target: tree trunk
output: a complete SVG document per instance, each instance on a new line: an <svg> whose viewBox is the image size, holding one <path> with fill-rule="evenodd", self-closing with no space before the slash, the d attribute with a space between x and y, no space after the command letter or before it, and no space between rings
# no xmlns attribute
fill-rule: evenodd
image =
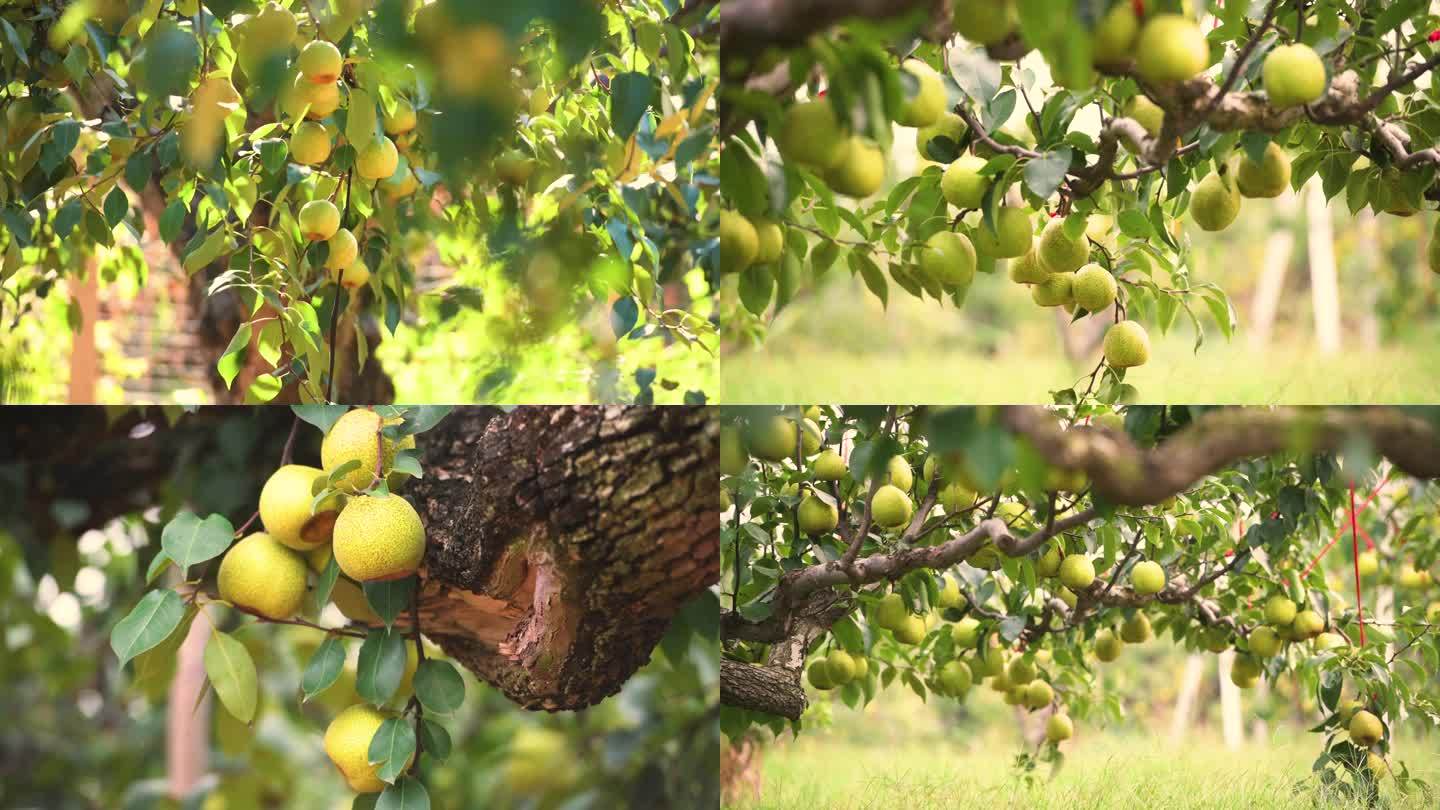
<svg viewBox="0 0 1440 810"><path fill-rule="evenodd" d="M1186 666L1181 686L1172 717L1170 735L1172 742L1179 744L1187 737L1191 718L1202 686L1206 663L1205 657L1197 653L1193 653L1187 656Z"/></svg>
<svg viewBox="0 0 1440 810"><path fill-rule="evenodd" d="M1244 743L1244 733L1242 716L1241 693L1231 680L1230 675L1236 656L1235 651L1231 649L1218 654L1218 680L1221 702L1223 739L1226 747L1232 750L1238 749Z"/></svg>
<svg viewBox="0 0 1440 810"><path fill-rule="evenodd" d="M1296 194L1287 192L1276 202L1276 220L1283 219L1266 239L1259 282L1252 301L1250 324L1248 331L1250 346L1262 349L1269 344L1278 307L1294 245L1294 236L1290 229L1290 216L1296 208Z"/></svg>
<svg viewBox="0 0 1440 810"><path fill-rule="evenodd" d="M743 801L758 802L761 798L763 782L763 745L757 740L748 736L723 746L721 750L720 765L721 804L729 806Z"/></svg>
<svg viewBox="0 0 1440 810"><path fill-rule="evenodd" d="M1331 223L1323 192L1318 184L1310 183L1306 188L1306 197L1309 267L1312 291L1313 312L1317 343L1322 354L1332 354L1340 350L1341 330L1338 284Z"/></svg>
<svg viewBox="0 0 1440 810"><path fill-rule="evenodd" d="M209 753L211 700L206 689L206 675L203 662L203 653L212 631L212 624L206 620L191 623L186 637L178 650L178 662L167 700L166 746L168 794L172 799L180 800L190 796L209 769Z"/></svg>

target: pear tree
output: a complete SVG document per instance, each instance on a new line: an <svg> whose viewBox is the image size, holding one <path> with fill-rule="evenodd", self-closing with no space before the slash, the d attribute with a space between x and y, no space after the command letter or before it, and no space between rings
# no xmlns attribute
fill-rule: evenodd
<svg viewBox="0 0 1440 810"><path fill-rule="evenodd" d="M823 6L792 0L731 0L722 14L723 194L738 216L780 225L785 250L768 262L721 234L725 279L721 306L727 341L763 342L769 321L828 274L851 273L886 306L899 294L962 309L977 286L1025 285L1037 307L1065 309L1071 320L1098 319L1105 328L1104 355L1091 374L1056 395L1105 402L1134 401L1125 370L1149 362L1151 332L1166 333L1181 319L1194 325L1198 350L1209 328L1230 337L1237 317L1226 291L1194 271L1190 234L1231 228L1250 199L1273 197L1317 178L1327 198L1390 216L1412 216L1440 196L1433 186L1438 130L1426 77L1440 61L1435 41L1440 20L1427 5L1284 0L1195 4L1174 0L842 1ZM886 158L912 136L918 165L906 175ZM1440 248L1431 243L1430 268L1440 272Z"/></svg>
<svg viewBox="0 0 1440 810"><path fill-rule="evenodd" d="M1119 715L1121 696L1107 693L1099 674L1136 644L1165 644L1203 653L1235 652L1230 679L1243 690L1264 680L1302 697L1312 709L1323 782L1346 781L1360 795L1375 796L1378 759L1401 790L1426 790L1391 752L1392 736L1401 723L1432 724L1440 717L1440 694L1429 671L1440 652L1440 591L1431 578L1440 559L1440 521L1434 506L1440 475L1440 409L1105 406L1084 404L1051 407L761 406L723 408L721 627L721 730L734 741L762 730L804 732L832 700L859 709L890 688L910 690L930 703L973 700L979 690L1002 692L1006 702L1049 715L1040 759L1058 760L1062 742ZM755 424L791 443L784 458L751 450ZM1399 590L1392 616L1375 616L1376 587L1386 580ZM824 438L807 446L801 436L811 426ZM1359 574L1359 553L1370 554L1371 566Z"/></svg>
<svg viewBox="0 0 1440 810"><path fill-rule="evenodd" d="M95 272L103 298L175 273L205 319L200 333L215 380L212 398L233 402L385 402L404 373L375 363L378 344L408 329L410 341L461 345L466 390L440 401L502 400L523 362L559 334L595 374L577 374L576 399L699 399L713 363L710 280L719 274L713 238L718 150L714 130L716 44L700 37L718 10L693 7L680 14L660 0L621 4L384 0L108 0L86 3L28 0L0 6L0 311L12 341L23 319L45 319L52 338L82 327L76 305L50 306ZM172 254L165 267L150 267L161 244ZM5 341L7 354L28 348Z"/></svg>

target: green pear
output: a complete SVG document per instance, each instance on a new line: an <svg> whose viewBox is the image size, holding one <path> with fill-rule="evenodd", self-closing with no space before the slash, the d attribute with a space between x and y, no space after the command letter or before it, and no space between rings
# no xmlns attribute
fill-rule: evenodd
<svg viewBox="0 0 1440 810"><path fill-rule="evenodd" d="M1112 662L1118 658L1123 649L1124 644L1110 629L1103 629L1095 635L1094 647L1096 658L1103 662Z"/></svg>
<svg viewBox="0 0 1440 810"><path fill-rule="evenodd" d="M1084 554L1071 554L1064 557L1059 568L1059 578L1064 585L1073 590L1079 590L1087 588L1094 580L1096 575L1092 561Z"/></svg>
<svg viewBox="0 0 1440 810"><path fill-rule="evenodd" d="M882 188L885 177L885 155L876 143L860 136L852 136L846 141L842 159L825 173L825 179L836 193L858 199L868 197L876 193Z"/></svg>
<svg viewBox="0 0 1440 810"><path fill-rule="evenodd" d="M891 484L906 492L910 491L913 487L914 481L913 471L908 461L902 455L895 455L887 463L885 478L885 483Z"/></svg>
<svg viewBox="0 0 1440 810"><path fill-rule="evenodd" d="M1073 724L1070 718L1064 713L1056 712L1047 720L1046 729L1046 740L1054 745L1069 739L1073 736Z"/></svg>
<svg viewBox="0 0 1440 810"><path fill-rule="evenodd" d="M720 437L720 464L722 475L738 475L744 472L748 465L749 458L744 448L739 430L733 427L728 426L721 428Z"/></svg>
<svg viewBox="0 0 1440 810"><path fill-rule="evenodd" d="M972 684L972 675L969 669L959 661L952 660L946 663L940 670L939 681L946 694L955 697L961 697L968 691Z"/></svg>
<svg viewBox="0 0 1440 810"><path fill-rule="evenodd" d="M1324 631L1325 625L1323 618L1315 611L1309 609L1298 612L1292 624L1293 629L1297 637L1304 639L1314 638Z"/></svg>
<svg viewBox="0 0 1440 810"><path fill-rule="evenodd" d="M829 533L834 531L838 525L839 516L837 507L814 495L806 495L801 501L797 509L799 527L802 532L809 535L816 535Z"/></svg>
<svg viewBox="0 0 1440 810"><path fill-rule="evenodd" d="M1249 656L1237 656L1232 664L1231 679L1233 684L1242 689L1248 689L1254 687L1258 681L1263 670L1259 662Z"/></svg>
<svg viewBox="0 0 1440 810"><path fill-rule="evenodd" d="M977 493L970 489L964 483L956 482L947 483L941 488L938 498L941 505L945 510L947 515L953 515L973 506L977 498Z"/></svg>
<svg viewBox="0 0 1440 810"><path fill-rule="evenodd" d="M812 465L814 476L817 480L828 481L837 481L842 479L846 472L846 466L840 455L832 449L825 449L815 460Z"/></svg>
<svg viewBox="0 0 1440 810"><path fill-rule="evenodd" d="M855 661L847 652L841 649L834 649L827 656L825 660L830 680L836 685L842 685L852 680L857 673Z"/></svg>
<svg viewBox="0 0 1440 810"><path fill-rule="evenodd" d="M926 632L924 620L918 616L911 615L906 618L899 628L893 631L897 642L910 645L918 644L924 639Z"/></svg>
<svg viewBox="0 0 1440 810"><path fill-rule="evenodd" d="M1075 274L1072 286L1072 293L1075 303L1088 312L1095 313L1105 310L1115 301L1117 294L1117 283L1114 276L1098 264L1087 264Z"/></svg>
<svg viewBox="0 0 1440 810"><path fill-rule="evenodd" d="M927 127L936 123L945 111L947 96L943 81L940 75L926 63L918 59L907 59L901 66L902 70L914 77L917 84L916 92L907 99L894 119L901 125L913 127Z"/></svg>
<svg viewBox="0 0 1440 810"><path fill-rule="evenodd" d="M754 417L747 421L744 438L750 453L755 457L766 461L779 462L794 456L796 449L796 429L794 421L782 415L772 413Z"/></svg>
<svg viewBox="0 0 1440 810"><path fill-rule="evenodd" d="M932 159L929 154L929 145L934 138L943 136L955 144L959 144L967 129L965 122L958 114L948 111L941 114L936 122L930 126L920 127L916 134L916 148L919 155L926 159Z"/></svg>
<svg viewBox="0 0 1440 810"><path fill-rule="evenodd" d="M1202 30L1191 18L1177 14L1157 14L1142 27L1136 46L1136 71L1142 79L1153 84L1163 84L1184 81L1204 71L1211 63L1209 46Z"/></svg>
<svg viewBox="0 0 1440 810"><path fill-rule="evenodd" d="M942 174L941 183L942 194L950 204L961 209L976 209L981 207L984 196L992 180L990 176L980 174L980 170L987 164L987 160L972 154L963 154L948 166Z"/></svg>
<svg viewBox="0 0 1440 810"><path fill-rule="evenodd" d="M1033 662L1026 657L1017 655L1009 661L1006 672L1009 682L1013 685L1025 685L1034 679L1036 673Z"/></svg>
<svg viewBox="0 0 1440 810"><path fill-rule="evenodd" d="M1348 643L1344 636L1337 633L1329 632L1322 632L1315 637L1314 641L1315 651L1320 652L1347 647Z"/></svg>
<svg viewBox="0 0 1440 810"><path fill-rule="evenodd" d="M976 619L967 616L952 626L951 636L954 646L960 649L972 649L978 640L980 623Z"/></svg>
<svg viewBox="0 0 1440 810"><path fill-rule="evenodd" d="M1045 307L1067 306L1074 303L1073 292L1074 279L1077 275L1073 272L1057 272L1048 274L1046 278L1032 287L1032 298L1036 304Z"/></svg>
<svg viewBox="0 0 1440 810"><path fill-rule="evenodd" d="M1134 58L1134 48L1139 29L1139 21L1133 5L1125 0L1114 3L1110 9L1098 22L1093 32L1092 51L1092 63L1099 67L1113 67L1125 65Z"/></svg>
<svg viewBox="0 0 1440 810"><path fill-rule="evenodd" d="M1103 352L1106 363L1113 368L1128 368L1143 365L1149 360L1150 346L1148 335L1140 324L1131 320L1125 320L1111 325L1107 330L1103 340Z"/></svg>
<svg viewBox="0 0 1440 810"><path fill-rule="evenodd" d="M1347 728L1351 741L1356 745L1362 748L1368 748L1379 742L1384 735L1384 727L1377 716L1366 710L1359 710L1351 718Z"/></svg>
<svg viewBox="0 0 1440 810"><path fill-rule="evenodd" d="M719 219L720 260L721 272L729 274L742 272L754 263L759 251L759 237L751 221L737 212L730 210L722 210Z"/></svg>
<svg viewBox="0 0 1440 810"><path fill-rule="evenodd" d="M969 239L963 235L952 231L941 231L932 235L919 250L918 268L927 276L948 287L957 288L968 288L975 276L977 263L976 252Z"/></svg>
<svg viewBox="0 0 1440 810"><path fill-rule="evenodd" d="M1239 190L1227 172L1212 171L1193 189L1190 204L1191 219L1205 231L1219 231L1229 226L1239 214L1241 198Z"/></svg>
<svg viewBox="0 0 1440 810"><path fill-rule="evenodd" d="M763 217L750 221L757 234L757 242L758 248L753 263L758 264L768 264L779 260L783 253L784 245L784 232L779 223L772 219Z"/></svg>
<svg viewBox="0 0 1440 810"><path fill-rule="evenodd" d="M1049 220L1041 233L1037 253L1039 260L1050 273L1066 273L1076 271L1087 262L1090 254L1090 248L1083 233L1078 239L1071 238L1065 231L1063 218L1056 217Z"/></svg>
<svg viewBox="0 0 1440 810"><path fill-rule="evenodd" d="M833 105L828 100L818 99L795 104L786 110L776 139L777 147L785 160L805 165L822 172L834 167L846 157L848 137L842 129Z"/></svg>
<svg viewBox="0 0 1440 810"><path fill-rule="evenodd" d="M818 425L812 419L804 418L801 423L801 438L803 455L810 456L818 452L822 446L823 434Z"/></svg>
<svg viewBox="0 0 1440 810"><path fill-rule="evenodd" d="M1276 46L1265 58L1262 69L1262 79L1264 88L1272 106L1281 109L1313 103L1324 95L1326 84L1326 73L1323 61L1311 47L1302 43Z"/></svg>
<svg viewBox="0 0 1440 810"><path fill-rule="evenodd" d="M1262 626L1254 629L1248 636L1248 640L1250 652L1257 656L1264 658L1272 657L1280 652L1282 645L1282 641L1274 629L1270 627Z"/></svg>
<svg viewBox="0 0 1440 810"><path fill-rule="evenodd" d="M1029 709L1036 710L1046 707L1054 700L1054 692L1052 688L1047 682L1040 680L1034 680L1026 686L1024 705Z"/></svg>
<svg viewBox="0 0 1440 810"><path fill-rule="evenodd" d="M1023 256L1031 249L1033 238L1033 230L1028 209L1003 206L996 210L994 223L995 227L994 231L982 220L975 229L975 248L978 253L998 258L1014 258Z"/></svg>
<svg viewBox="0 0 1440 810"><path fill-rule="evenodd" d="M962 608L966 602L965 598L959 587L959 582L955 579L947 577L943 579L944 584L939 591L937 603L940 608Z"/></svg>
<svg viewBox="0 0 1440 810"><path fill-rule="evenodd" d="M1270 597L1266 602L1264 608L1265 621L1272 626L1282 626L1289 625L1295 620L1297 609L1295 603L1287 597L1278 594Z"/></svg>
<svg viewBox="0 0 1440 810"><path fill-rule="evenodd" d="M1158 137L1163 129L1165 111L1148 97L1142 94L1137 94L1128 101L1124 109L1124 115L1138 122L1150 137ZM1125 145L1130 148L1129 141Z"/></svg>
<svg viewBox="0 0 1440 810"><path fill-rule="evenodd" d="M829 674L828 663L826 659L817 659L807 666L807 677L813 687L823 691L836 687Z"/></svg>
<svg viewBox="0 0 1440 810"><path fill-rule="evenodd" d="M911 519L912 507L910 499L902 489L888 483L877 489L871 503L871 513L873 521L882 528L893 529L906 525Z"/></svg>
<svg viewBox="0 0 1440 810"><path fill-rule="evenodd" d="M1058 575L1063 556L1059 546L1050 546L1036 562L1036 572L1039 577L1052 578Z"/></svg>
<svg viewBox="0 0 1440 810"><path fill-rule="evenodd" d="M1160 564L1151 560L1145 560L1136 564L1129 573L1133 589L1139 595L1155 595L1164 589L1166 582L1166 573Z"/></svg>
<svg viewBox="0 0 1440 810"><path fill-rule="evenodd" d="M1267 145L1261 161L1257 163L1251 159L1248 152L1241 157L1236 173L1236 184L1241 195L1250 198L1271 198L1279 196L1290 185L1291 171L1291 162L1289 156L1278 144L1272 142Z"/></svg>
<svg viewBox="0 0 1440 810"><path fill-rule="evenodd" d="M892 592L882 597L877 606L875 614L875 621L880 627L893 630L901 625L910 614L901 594Z"/></svg>
<svg viewBox="0 0 1440 810"><path fill-rule="evenodd" d="M1022 284L1038 284L1046 280L1051 275L1039 260L1035 247L1032 242L1032 246L1026 253L1010 262L1009 274L1012 281Z"/></svg>
<svg viewBox="0 0 1440 810"><path fill-rule="evenodd" d="M1136 644L1145 642L1153 638L1153 631L1147 616L1143 613L1137 612L1122 624L1120 634L1121 640L1129 644Z"/></svg>
<svg viewBox="0 0 1440 810"><path fill-rule="evenodd" d="M968 3L964 9L957 9L953 21L955 31L968 41L981 45L992 45L1004 40L1017 28L1019 20L1014 0L983 0L983 2Z"/></svg>

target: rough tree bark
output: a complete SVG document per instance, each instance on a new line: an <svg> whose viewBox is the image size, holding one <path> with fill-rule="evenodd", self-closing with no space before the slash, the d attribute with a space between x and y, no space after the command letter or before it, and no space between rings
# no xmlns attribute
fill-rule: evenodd
<svg viewBox="0 0 1440 810"><path fill-rule="evenodd" d="M559 710L586 707L612 694L645 662L683 604L719 580L718 421L703 407L566 406L501 409L460 407L419 438L425 477L411 482L403 493L415 504L427 528L428 546L421 572L420 619L422 630L451 657L527 709ZM220 420L237 417L236 409L204 408L167 428L156 412L128 411L112 421L103 408L7 408L0 415L0 460L24 460L18 499L0 505L0 513L23 516L22 543L47 544L57 531L51 508L61 500L81 500L90 507L82 522L68 527L72 535L158 503L157 493L178 469L177 456L212 451ZM276 465L292 418L285 408L247 408L243 413L264 423L265 447L248 458L253 496ZM299 463L315 463L313 450L303 443L295 456ZM247 516L230 516L238 526Z"/></svg>

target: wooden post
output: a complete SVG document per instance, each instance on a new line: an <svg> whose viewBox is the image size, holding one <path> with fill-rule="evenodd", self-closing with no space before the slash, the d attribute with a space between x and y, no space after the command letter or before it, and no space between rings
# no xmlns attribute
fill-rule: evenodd
<svg viewBox="0 0 1440 810"><path fill-rule="evenodd" d="M167 707L166 751L168 794L172 799L183 799L191 794L208 769L208 755L210 744L210 696L206 697L197 704L206 680L203 662L203 653L212 630L210 623L202 617L192 623L188 633L178 652L177 668L169 692Z"/></svg>
<svg viewBox="0 0 1440 810"><path fill-rule="evenodd" d="M1322 354L1332 354L1340 350L1341 328L1338 284L1331 222L1323 191L1318 183L1310 183L1306 188L1308 247L1308 254L1312 291L1312 301L1317 345Z"/></svg>
<svg viewBox="0 0 1440 810"><path fill-rule="evenodd" d="M1269 343L1281 293L1294 247L1294 235L1289 227L1296 205L1296 196L1288 191L1276 201L1275 217L1276 225L1267 238L1263 254L1261 275L1252 302L1248 339L1252 347L1261 348Z"/></svg>
<svg viewBox="0 0 1440 810"><path fill-rule="evenodd" d="M69 284L74 303L81 320L80 329L73 333L69 380L67 397L70 404L94 404L96 400L96 385L99 374L99 363L95 340L95 323L98 317L98 269L96 259L92 255L86 258L86 271L83 276L70 279Z"/></svg>
<svg viewBox="0 0 1440 810"><path fill-rule="evenodd" d="M1187 735L1191 716L1201 687L1206 666L1205 657L1197 653L1187 655L1186 666L1179 695L1176 702L1169 735L1174 743L1181 743Z"/></svg>
<svg viewBox="0 0 1440 810"><path fill-rule="evenodd" d="M1244 741L1244 732L1241 713L1242 712L1240 691L1229 678L1237 654L1232 648L1218 655L1218 673L1222 715L1222 730L1224 742L1227 748L1234 750L1240 748Z"/></svg>

